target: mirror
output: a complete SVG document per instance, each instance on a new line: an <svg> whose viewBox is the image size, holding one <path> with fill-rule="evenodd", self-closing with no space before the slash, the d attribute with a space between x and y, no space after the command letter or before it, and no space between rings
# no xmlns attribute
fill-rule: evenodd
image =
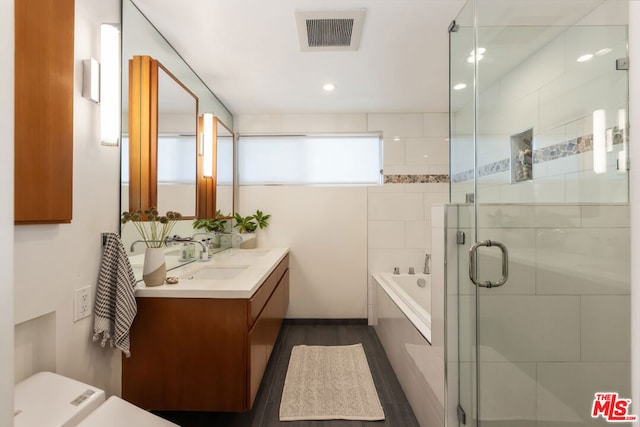
<svg viewBox="0 0 640 427"><path fill-rule="evenodd" d="M158 159L157 182L157 207L160 212L171 210L180 212L186 217L194 217L196 202L196 160L198 98L182 84L160 64L158 71L158 129L157 152Z"/></svg>
<svg viewBox="0 0 640 427"><path fill-rule="evenodd" d="M196 202L196 155L198 98L158 61L148 56L135 56L129 63L129 100L128 137L123 139L123 154L128 153L128 159L123 159L122 169L123 173L122 190L128 197L126 207L123 199L123 210L136 210L156 206L161 213L169 210L181 212L185 218L194 218Z"/></svg>
<svg viewBox="0 0 640 427"><path fill-rule="evenodd" d="M197 180L197 174L189 172L189 163L194 172L196 167L197 125L197 118L204 113L211 113L219 117L229 130L233 128L233 117L230 112L165 39L130 0L122 0L122 127L123 131L121 149L122 169L121 180L121 205L118 216L125 210L130 210L129 201L129 163L128 133L130 113L129 108L129 60L141 54L158 61L161 65L158 69L158 92L157 107L160 111L157 120L157 132L155 140L159 141L157 167L163 170L164 140L176 137L185 138L190 141L183 144L175 141L166 145L180 146L184 153L177 154L169 163L180 163L176 170L181 174L172 178L166 177L162 171L158 170L159 176L152 182L146 180L138 185L150 187L163 187L170 182L181 184L171 186L171 190L177 190L180 185L188 186L190 182ZM188 216L196 215L197 198L194 190L188 203L186 199L188 192L176 191L178 195L174 198L160 189L156 201L161 213L167 210L176 210ZM172 91L172 87L187 100L197 100L196 106L187 108L193 113L174 123L164 119L163 111L173 103L169 95ZM121 229L121 238L128 252L132 243L141 238L132 224L128 224ZM172 234L183 236L192 236L201 230L193 230L193 218L177 222ZM131 262L137 275L142 268L141 258L145 245L137 244L131 254ZM184 264L178 255L173 255L178 246L167 248L167 269ZM134 159L142 170L151 166L150 159ZM233 163L224 165L216 163L217 169L222 170L226 167L233 170ZM164 85L164 79L173 76ZM233 156L225 157L233 162ZM182 114L177 112L174 118ZM183 105L182 110L188 111ZM223 194L222 190L216 193Z"/></svg>

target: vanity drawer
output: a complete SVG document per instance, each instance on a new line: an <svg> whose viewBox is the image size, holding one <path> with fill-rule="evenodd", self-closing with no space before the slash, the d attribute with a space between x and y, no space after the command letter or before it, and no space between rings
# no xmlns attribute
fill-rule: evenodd
<svg viewBox="0 0 640 427"><path fill-rule="evenodd" d="M280 280L289 266L289 254L284 258L269 276L258 290L249 301L248 321L250 327L256 320L262 311L269 298L280 281Z"/></svg>

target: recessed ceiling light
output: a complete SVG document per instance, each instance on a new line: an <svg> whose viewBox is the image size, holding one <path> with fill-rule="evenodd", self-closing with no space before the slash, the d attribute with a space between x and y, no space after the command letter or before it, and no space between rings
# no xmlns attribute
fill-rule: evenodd
<svg viewBox="0 0 640 427"><path fill-rule="evenodd" d="M478 62L479 61L483 59L483 55L479 54L476 56L472 54L467 58L467 62L472 63L474 63L476 60L476 58Z"/></svg>
<svg viewBox="0 0 640 427"><path fill-rule="evenodd" d="M475 50L476 51L472 50L470 53L470 56L474 56L475 54L480 55L484 55L482 54L486 53L486 48L480 47Z"/></svg>
<svg viewBox="0 0 640 427"><path fill-rule="evenodd" d="M578 58L577 57L577 62L581 62L579 63L590 61L595 56L592 54L587 54L583 55Z"/></svg>
<svg viewBox="0 0 640 427"><path fill-rule="evenodd" d="M327 83L323 85L323 90L328 91L326 92L330 92L334 90L335 90L336 87L335 84L331 83Z"/></svg>
<svg viewBox="0 0 640 427"><path fill-rule="evenodd" d="M613 50L610 48L604 48L600 50L599 50L596 52L595 53L596 56L602 56L611 52Z"/></svg>
<svg viewBox="0 0 640 427"><path fill-rule="evenodd" d="M461 90L465 88L466 88L467 85L464 83L459 83L453 86L454 91L455 90Z"/></svg>

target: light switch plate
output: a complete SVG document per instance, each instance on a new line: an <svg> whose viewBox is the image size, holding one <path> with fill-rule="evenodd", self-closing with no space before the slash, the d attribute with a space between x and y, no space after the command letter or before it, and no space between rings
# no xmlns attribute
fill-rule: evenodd
<svg viewBox="0 0 640 427"><path fill-rule="evenodd" d="M80 288L75 290L74 299L74 322L78 321L82 319L91 315L91 299L90 294L91 286Z"/></svg>

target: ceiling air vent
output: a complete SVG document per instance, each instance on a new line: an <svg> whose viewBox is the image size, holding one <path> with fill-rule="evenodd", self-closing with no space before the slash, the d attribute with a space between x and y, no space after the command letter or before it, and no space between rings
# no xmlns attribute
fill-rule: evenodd
<svg viewBox="0 0 640 427"><path fill-rule="evenodd" d="M360 39L365 11L364 9L357 9L353 10L315 11L295 11L300 46L302 51L340 51L357 50L359 47Z"/></svg>

